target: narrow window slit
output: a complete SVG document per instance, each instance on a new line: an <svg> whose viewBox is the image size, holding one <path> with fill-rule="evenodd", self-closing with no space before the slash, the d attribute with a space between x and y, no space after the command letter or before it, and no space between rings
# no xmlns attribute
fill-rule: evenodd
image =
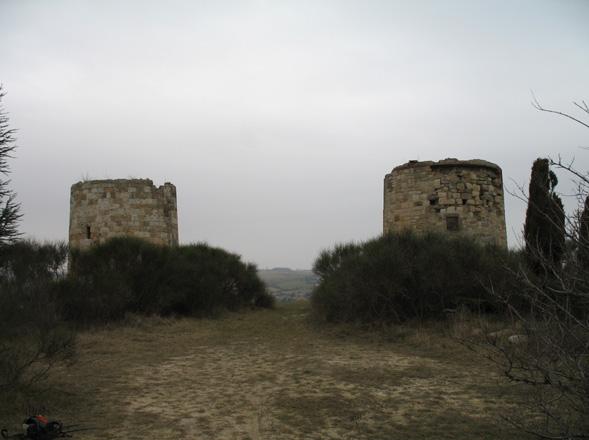
<svg viewBox="0 0 589 440"><path fill-rule="evenodd" d="M459 229L459 217L456 215L448 215L446 218L446 226L448 231L458 231Z"/></svg>

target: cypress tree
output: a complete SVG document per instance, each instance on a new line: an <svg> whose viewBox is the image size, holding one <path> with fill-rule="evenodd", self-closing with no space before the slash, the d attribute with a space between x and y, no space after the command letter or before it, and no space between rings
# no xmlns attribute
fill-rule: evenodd
<svg viewBox="0 0 589 440"><path fill-rule="evenodd" d="M587 196L585 200L584 207L579 219L577 242L577 255L578 261L582 268L589 271L589 196Z"/></svg>
<svg viewBox="0 0 589 440"><path fill-rule="evenodd" d="M549 257L553 263L560 263L562 260L566 249L565 234L565 215L563 203L559 195L554 192L554 188L552 186L551 193L551 199L552 203L550 206L549 214L551 231L550 235L551 241Z"/></svg>
<svg viewBox="0 0 589 440"><path fill-rule="evenodd" d="M547 264L558 265L562 258L565 246L565 216L562 201L554 191L558 181L555 174L549 168L549 160L539 158L533 163L529 189L529 196L524 229L526 252L529 261L534 269L540 270Z"/></svg>

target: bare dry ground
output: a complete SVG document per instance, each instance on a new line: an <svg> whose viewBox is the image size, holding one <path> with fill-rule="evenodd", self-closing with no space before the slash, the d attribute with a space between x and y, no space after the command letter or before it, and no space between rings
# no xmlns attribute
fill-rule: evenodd
<svg viewBox="0 0 589 440"><path fill-rule="evenodd" d="M518 409L516 389L478 357L444 336L416 329L401 330L386 337L369 335L348 327L337 326L317 327L308 320L308 305L298 304L271 310L232 314L213 320L180 319L176 320L149 319L113 328L83 333L80 338L79 359L71 368L62 367L52 375L52 384L61 389L61 397L48 402L32 402L46 407L50 415L102 429L75 435L82 439L228 439L484 439L523 438L499 418Z"/></svg>

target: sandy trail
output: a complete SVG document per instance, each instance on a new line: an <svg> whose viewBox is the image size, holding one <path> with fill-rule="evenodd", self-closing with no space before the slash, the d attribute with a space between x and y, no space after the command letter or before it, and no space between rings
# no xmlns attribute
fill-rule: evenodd
<svg viewBox="0 0 589 440"><path fill-rule="evenodd" d="M408 345L335 334L315 329L308 323L305 308L291 307L277 310L234 315L217 320L185 320L163 323L148 323L135 327L89 333L82 336L80 361L69 371L68 383L88 397L82 406L90 416L85 423L96 424L90 419L106 421L107 432L91 432L79 437L90 439L342 439L443 438L512 438L514 434L498 422L498 416L513 406L510 387L500 385L501 379L478 366L465 370L465 353L459 346L448 347L448 358L427 355L427 350L413 349Z"/></svg>

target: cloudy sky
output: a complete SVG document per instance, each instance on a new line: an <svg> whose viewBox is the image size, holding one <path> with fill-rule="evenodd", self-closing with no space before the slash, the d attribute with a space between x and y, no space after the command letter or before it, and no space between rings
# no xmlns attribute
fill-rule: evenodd
<svg viewBox="0 0 589 440"><path fill-rule="evenodd" d="M589 131L563 118L536 111L530 104L532 89L544 106L576 113L571 101L589 99L589 3L585 0L476 1L278 0L206 1L182 0L0 0L0 80L7 94L3 103L18 134L17 157L11 162L13 186L23 207L22 232L38 239L67 239L70 185L84 178L150 177L158 185L168 180L177 186L180 242L204 241L238 253L262 267L287 266L307 269L319 251L341 241L362 240L378 235L382 227L382 184L385 173L410 159L437 160L448 157L486 159L502 166L507 190L527 183L532 161L539 156L574 158L581 171L589 167ZM517 246L526 206L509 195L506 204L510 245ZM566 176L561 176L561 191L571 190Z"/></svg>

